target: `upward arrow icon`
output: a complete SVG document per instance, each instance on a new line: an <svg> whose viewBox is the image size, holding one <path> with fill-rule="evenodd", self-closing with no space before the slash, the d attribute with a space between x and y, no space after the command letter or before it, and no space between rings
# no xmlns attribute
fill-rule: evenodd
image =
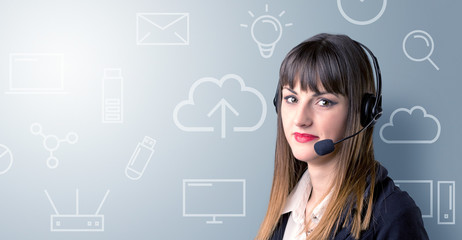
<svg viewBox="0 0 462 240"><path fill-rule="evenodd" d="M226 136L226 109L228 108L234 115L238 116L239 114L223 97L216 105L207 115L209 117L211 117L216 111L220 109L221 111L221 138L225 138Z"/></svg>

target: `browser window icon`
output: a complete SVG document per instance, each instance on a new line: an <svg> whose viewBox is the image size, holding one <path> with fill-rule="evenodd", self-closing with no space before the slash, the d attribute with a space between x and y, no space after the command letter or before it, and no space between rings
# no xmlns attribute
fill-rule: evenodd
<svg viewBox="0 0 462 240"><path fill-rule="evenodd" d="M6 93L11 94L46 94L53 93L64 94L63 71L63 54L35 53L10 53L9 86Z"/></svg>

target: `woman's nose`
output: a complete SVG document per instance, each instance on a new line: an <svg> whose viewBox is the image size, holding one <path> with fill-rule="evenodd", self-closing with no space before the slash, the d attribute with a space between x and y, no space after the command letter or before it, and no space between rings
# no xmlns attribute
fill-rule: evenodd
<svg viewBox="0 0 462 240"><path fill-rule="evenodd" d="M294 119L294 122L297 127L307 127L311 125L312 123L312 112L309 108L308 106L302 105L301 104L297 107Z"/></svg>

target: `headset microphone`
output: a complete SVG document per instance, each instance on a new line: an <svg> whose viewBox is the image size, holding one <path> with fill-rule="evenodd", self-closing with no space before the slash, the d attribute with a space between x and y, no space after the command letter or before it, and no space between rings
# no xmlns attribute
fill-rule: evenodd
<svg viewBox="0 0 462 240"><path fill-rule="evenodd" d="M374 117L372 121L371 121L364 127L359 131L354 134L344 138L334 143L332 139L326 139L316 142L314 146L315 151L317 155L322 156L330 153L334 151L335 149L335 145L357 135L367 128L373 123L375 123L377 119L381 116L380 112L376 117Z"/></svg>

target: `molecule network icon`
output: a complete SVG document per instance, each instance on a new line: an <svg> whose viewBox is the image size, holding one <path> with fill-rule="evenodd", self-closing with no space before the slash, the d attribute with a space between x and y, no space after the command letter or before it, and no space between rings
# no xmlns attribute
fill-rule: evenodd
<svg viewBox="0 0 462 240"><path fill-rule="evenodd" d="M74 144L76 143L78 139L78 135L74 132L70 132L67 134L65 139L61 139L59 138L55 135L47 135L43 134L41 124L37 123L33 123L30 128L31 133L35 135L39 135L43 137L43 145L47 151L49 151L50 155L47 160L47 166L51 169L53 169L57 167L59 163L59 161L53 154L59 147L62 142L66 142L70 144Z"/></svg>

